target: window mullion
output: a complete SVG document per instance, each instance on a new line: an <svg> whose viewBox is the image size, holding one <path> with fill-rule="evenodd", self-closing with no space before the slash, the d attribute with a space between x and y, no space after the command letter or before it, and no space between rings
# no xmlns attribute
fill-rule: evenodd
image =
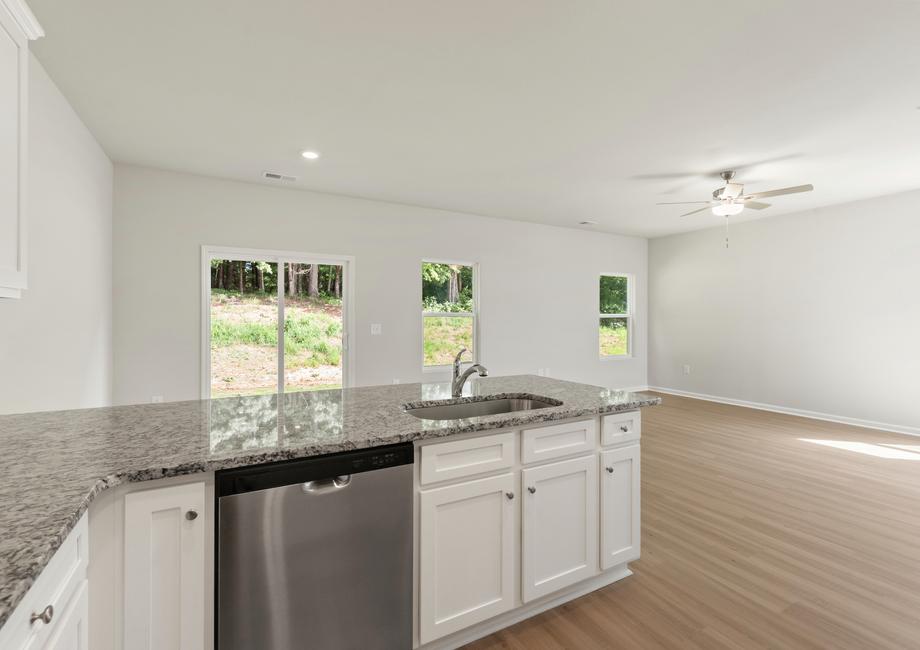
<svg viewBox="0 0 920 650"><path fill-rule="evenodd" d="M278 372L277 389L279 394L283 394L285 381L284 372L284 331L285 293L284 288L285 284L284 279L285 275L284 262L279 261L277 271L278 309Z"/></svg>

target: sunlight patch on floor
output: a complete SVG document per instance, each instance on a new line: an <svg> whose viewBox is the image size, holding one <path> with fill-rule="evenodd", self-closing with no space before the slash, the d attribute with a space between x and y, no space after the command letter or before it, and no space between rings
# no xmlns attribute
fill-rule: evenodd
<svg viewBox="0 0 920 650"><path fill-rule="evenodd" d="M911 445L897 446L898 447L877 444L851 441L828 440L799 438L800 441L821 445L887 459L911 460L920 461L920 447ZM916 451L909 449L916 447Z"/></svg>

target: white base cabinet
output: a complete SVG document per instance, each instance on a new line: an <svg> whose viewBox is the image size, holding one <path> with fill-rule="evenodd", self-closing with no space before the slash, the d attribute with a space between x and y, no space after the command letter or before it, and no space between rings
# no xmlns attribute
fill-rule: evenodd
<svg viewBox="0 0 920 650"><path fill-rule="evenodd" d="M88 567L88 522L85 513L48 563L0 630L0 647L4 650L88 650L87 571Z"/></svg>
<svg viewBox="0 0 920 650"><path fill-rule="evenodd" d="M625 448L602 452L600 456L601 476L601 568L605 570L620 564L638 559L640 555L640 449L639 445L633 445Z"/></svg>
<svg viewBox="0 0 920 650"><path fill-rule="evenodd" d="M523 541L522 565L523 587L522 602L531 601L595 575L598 569L597 547L598 507L596 454L522 470L523 500L522 537Z"/></svg>
<svg viewBox="0 0 920 650"><path fill-rule="evenodd" d="M205 483L190 483L130 493L125 496L124 573L124 647L134 650L203 650L205 643L205 516Z"/></svg>
<svg viewBox="0 0 920 650"><path fill-rule="evenodd" d="M416 463L416 591L417 619L415 647L430 650L456 647L632 574L625 563L640 557L639 411L609 416L552 423L516 431L468 435L445 442L417 442Z"/></svg>
<svg viewBox="0 0 920 650"><path fill-rule="evenodd" d="M84 580L80 585L67 607L62 613L61 619L53 631L49 642L45 647L51 650L89 650L88 639L88 582Z"/></svg>
<svg viewBox="0 0 920 650"><path fill-rule="evenodd" d="M421 544L419 548L420 579L424 596L419 602L420 618L420 640L424 643L490 618L511 608L514 600L513 565L515 559L514 538L514 477L510 473L431 490L421 493Z"/></svg>

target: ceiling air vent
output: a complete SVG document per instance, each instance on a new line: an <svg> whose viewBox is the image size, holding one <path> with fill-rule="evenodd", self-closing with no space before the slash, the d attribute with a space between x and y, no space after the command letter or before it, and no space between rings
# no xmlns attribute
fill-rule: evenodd
<svg viewBox="0 0 920 650"><path fill-rule="evenodd" d="M269 180L285 182L293 182L297 180L296 177L291 176L282 174L277 172L267 171L262 171L262 177Z"/></svg>

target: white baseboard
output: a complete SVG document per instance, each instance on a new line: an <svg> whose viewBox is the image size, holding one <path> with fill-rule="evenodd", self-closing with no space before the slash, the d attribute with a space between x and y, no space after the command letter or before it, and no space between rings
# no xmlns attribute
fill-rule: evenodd
<svg viewBox="0 0 920 650"><path fill-rule="evenodd" d="M826 421L879 430L916 436L920 436L920 427L905 426L861 419L776 405L710 395L662 387L650 386L646 390L707 401L732 405Z"/></svg>
<svg viewBox="0 0 920 650"><path fill-rule="evenodd" d="M649 390L649 386L645 385L641 386L629 387L621 388L617 388L617 390L621 390L627 392L644 392Z"/></svg>
<svg viewBox="0 0 920 650"><path fill-rule="evenodd" d="M568 589L556 594L549 595L481 623L421 646L416 650L453 650L531 617L632 575L631 571L625 563L599 575L579 583Z"/></svg>

